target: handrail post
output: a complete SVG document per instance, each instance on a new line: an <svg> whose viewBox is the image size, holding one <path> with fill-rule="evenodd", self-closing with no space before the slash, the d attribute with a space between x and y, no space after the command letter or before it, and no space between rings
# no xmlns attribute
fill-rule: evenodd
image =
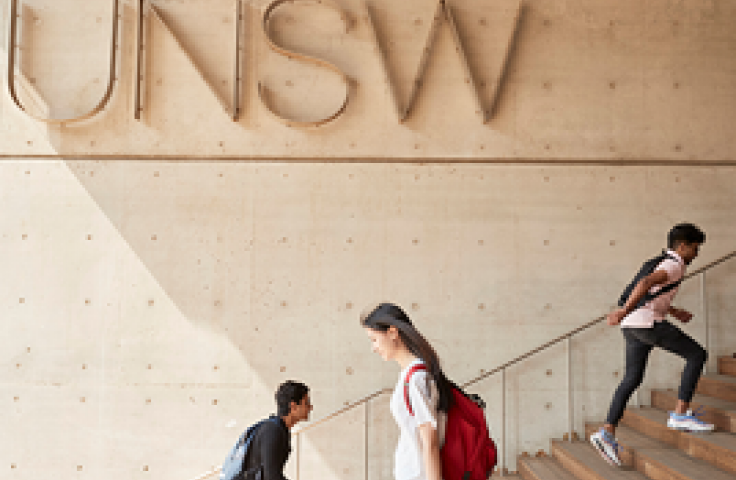
<svg viewBox="0 0 736 480"><path fill-rule="evenodd" d="M297 432L296 437L296 449L295 455L296 459L296 480L300 480L300 457L301 447L300 449L301 443L301 434Z"/></svg>
<svg viewBox="0 0 736 480"><path fill-rule="evenodd" d="M502 399L501 404L502 420L501 449L501 453L500 472L501 476L505 476L506 466L506 396L506 370L504 367L501 371L502 381Z"/></svg>
<svg viewBox="0 0 736 480"><path fill-rule="evenodd" d="M365 415L364 422L364 470L365 480L368 480L369 476L369 410L370 400L365 403L364 410Z"/></svg>
<svg viewBox="0 0 736 480"><path fill-rule="evenodd" d="M707 303L706 276L706 273L704 270L700 275L700 292L701 312L703 319L705 327L705 348L706 352L709 352L710 341L709 334L709 325ZM704 373L708 373L708 361L706 360L704 367Z"/></svg>
<svg viewBox="0 0 736 480"><path fill-rule="evenodd" d="M567 393L568 415L568 437L570 442L573 442L574 420L573 404L574 398L573 400L572 355L572 341L571 337L567 337L566 341L567 355Z"/></svg>

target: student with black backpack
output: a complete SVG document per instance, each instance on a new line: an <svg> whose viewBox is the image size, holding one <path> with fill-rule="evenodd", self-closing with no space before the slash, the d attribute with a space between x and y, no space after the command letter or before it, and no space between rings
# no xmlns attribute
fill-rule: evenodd
<svg viewBox="0 0 736 480"><path fill-rule="evenodd" d="M708 354L696 341L665 319L668 314L684 323L690 322L692 313L671 306L687 267L699 253L699 248L705 241L705 234L697 227L688 223L676 225L668 234L668 250L661 255L645 263L635 278L624 292L619 302L620 308L610 313L607 318L609 325L621 325L626 345L625 366L625 375L614 395L605 424L599 431L591 435L590 441L606 461L613 465L620 466L619 452L620 447L615 438L615 431L630 397L642 382L648 357L654 347L658 347L678 355L686 360L678 395L678 401L675 411L670 413L667 427L678 430L708 432L713 430L714 426L700 420L690 409L690 404Z"/></svg>
<svg viewBox="0 0 736 480"><path fill-rule="evenodd" d="M372 349L384 359L397 362L402 369L390 402L390 409L400 431L394 462L394 480L487 480L496 464L496 446L490 438L480 400L464 393L446 377L441 368L439 359L434 349L415 327L403 309L390 303L383 303L361 315L360 322L371 341Z"/></svg>
<svg viewBox="0 0 736 480"><path fill-rule="evenodd" d="M301 382L287 381L278 386L275 396L278 413L253 425L243 433L223 464L220 477L221 480L286 480L283 469L291 451L290 440L291 436L290 431L295 424L301 421L308 420L312 407L309 395L309 388Z"/></svg>

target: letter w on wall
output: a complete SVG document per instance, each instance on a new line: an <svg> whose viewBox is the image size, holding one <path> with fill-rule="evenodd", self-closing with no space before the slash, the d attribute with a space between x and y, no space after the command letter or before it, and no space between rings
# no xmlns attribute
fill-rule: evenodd
<svg viewBox="0 0 736 480"><path fill-rule="evenodd" d="M520 0L515 17L513 30L508 42L500 74L493 91L491 104L486 108L483 104L480 88L471 68L467 57L451 7L443 0L439 0L435 14L433 18L428 37L419 62L419 66L411 90L408 102L403 109L394 83L391 79L384 49L379 40L375 28L371 25L375 40L387 77L399 120L402 124L409 118L414 107L421 87L438 32L444 20L447 20L452 32L457 52L460 54L467 84L472 88L478 113L482 116L483 123L487 123L493 116L509 55L513 45L522 10L522 0ZM368 13L369 22L373 22L370 9L367 2L365 6Z"/></svg>

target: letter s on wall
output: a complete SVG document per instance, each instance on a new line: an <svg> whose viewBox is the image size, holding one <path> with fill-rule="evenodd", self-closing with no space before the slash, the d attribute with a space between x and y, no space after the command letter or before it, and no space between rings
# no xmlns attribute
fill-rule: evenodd
<svg viewBox="0 0 736 480"><path fill-rule="evenodd" d="M314 121L299 121L287 118L276 112L268 103L264 97L265 88L259 81L258 88L260 100L270 113L289 127L319 127L336 119L344 113L349 101L351 79L334 65L326 61L287 50L277 45L270 37L268 25L272 14L277 8L286 3L292 4L299 0L274 0L266 9L263 15L262 24L263 32L269 46L273 51L289 58L312 64L335 72L342 80L345 86L345 98L340 108L330 116ZM345 11L329 0L316 0L318 4L323 4L337 10L345 25L346 31L349 31L350 21ZM305 1L316 1L314 0L301 0Z"/></svg>

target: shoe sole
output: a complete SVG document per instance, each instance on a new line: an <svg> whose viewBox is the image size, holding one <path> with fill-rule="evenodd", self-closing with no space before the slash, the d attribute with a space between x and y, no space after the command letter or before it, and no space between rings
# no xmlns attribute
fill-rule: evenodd
<svg viewBox="0 0 736 480"><path fill-rule="evenodd" d="M714 428L699 430L701 429L691 429L687 427L683 427L670 425L668 424L668 428L669 428L676 431L692 433L712 433L714 430Z"/></svg>
<svg viewBox="0 0 736 480"><path fill-rule="evenodd" d="M597 438L590 438L590 440L593 445L598 452L609 465L616 467L621 467L620 463L618 463L607 454L603 445Z"/></svg>

